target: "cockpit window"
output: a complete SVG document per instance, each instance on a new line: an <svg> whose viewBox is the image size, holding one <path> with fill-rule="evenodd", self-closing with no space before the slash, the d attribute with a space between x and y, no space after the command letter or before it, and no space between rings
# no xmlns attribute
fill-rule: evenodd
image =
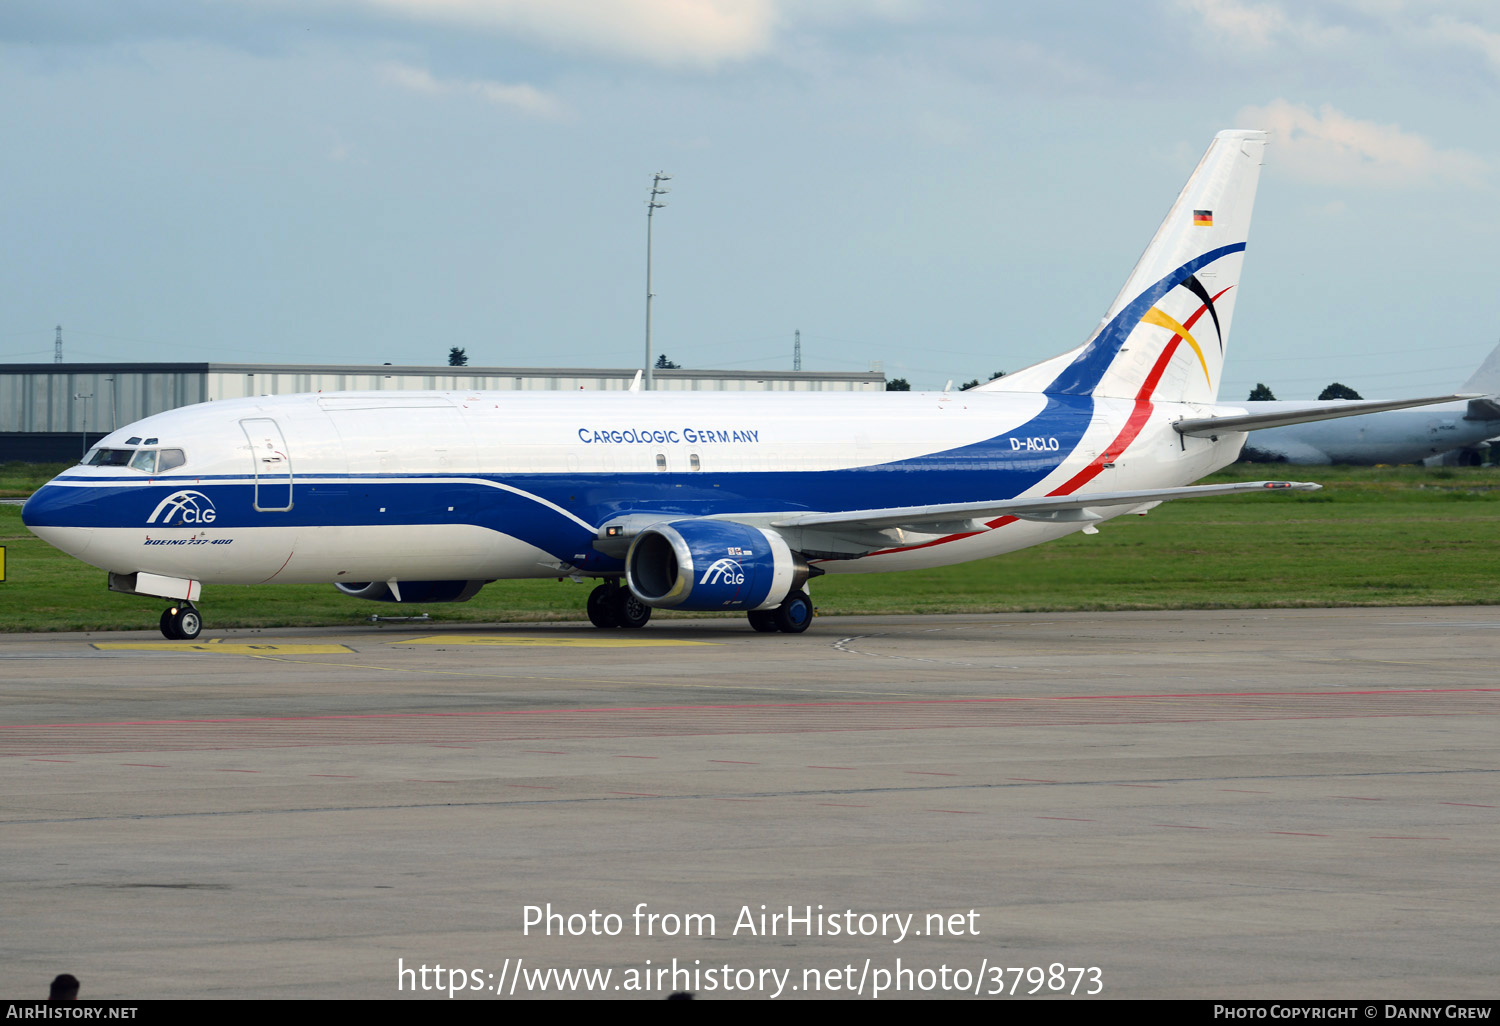
<svg viewBox="0 0 1500 1026"><path fill-rule="evenodd" d="M93 451L92 456L87 461L87 465L98 466L128 466L135 452L133 449L114 449L100 448Z"/></svg>
<svg viewBox="0 0 1500 1026"><path fill-rule="evenodd" d="M96 448L87 453L82 461L83 465L92 466L120 467L127 466L148 474L159 474L186 464L185 452L181 449L124 449Z"/></svg>
<svg viewBox="0 0 1500 1026"><path fill-rule="evenodd" d="M141 444L142 440L139 436L134 436L127 439L125 445L137 445Z"/></svg>

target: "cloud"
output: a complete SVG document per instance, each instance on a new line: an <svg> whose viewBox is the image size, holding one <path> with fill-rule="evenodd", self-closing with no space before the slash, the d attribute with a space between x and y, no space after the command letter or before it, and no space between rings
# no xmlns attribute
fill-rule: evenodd
<svg viewBox="0 0 1500 1026"><path fill-rule="evenodd" d="M1237 124L1270 130L1275 166L1297 178L1318 183L1395 187L1455 184L1473 187L1480 184L1489 168L1483 159L1461 150L1439 150L1420 135L1404 132L1397 126L1353 119L1325 104L1315 113L1311 108L1279 99L1266 106L1243 108L1237 116Z"/></svg>
<svg viewBox="0 0 1500 1026"><path fill-rule="evenodd" d="M454 95L473 95L495 105L509 108L534 117L557 118L565 116L568 112L566 106L559 100L527 84L507 84L484 80L467 80L439 79L423 69L400 64L389 64L384 68L387 79L411 91L433 96Z"/></svg>
<svg viewBox="0 0 1500 1026"><path fill-rule="evenodd" d="M1434 39L1476 51L1485 58L1496 72L1500 72L1500 34L1473 23L1449 17L1439 17L1431 21L1428 32Z"/></svg>
<svg viewBox="0 0 1500 1026"><path fill-rule="evenodd" d="M1199 15L1204 25L1215 34L1258 49L1266 48L1278 37L1288 30L1291 22L1278 6L1261 3L1248 3L1241 0L1179 0L1181 6Z"/></svg>
<svg viewBox="0 0 1500 1026"><path fill-rule="evenodd" d="M1273 47L1310 48L1324 49L1346 42L1351 35L1345 26L1333 25L1306 16L1292 17L1279 5L1258 0L1177 0L1177 6L1198 15L1204 29L1221 42L1229 44L1235 49L1267 50Z"/></svg>
<svg viewBox="0 0 1500 1026"><path fill-rule="evenodd" d="M349 4L378 9L412 20L515 35L564 50L578 49L650 61L657 64L711 66L722 62L750 58L769 51L778 19L777 0L344 0Z"/></svg>

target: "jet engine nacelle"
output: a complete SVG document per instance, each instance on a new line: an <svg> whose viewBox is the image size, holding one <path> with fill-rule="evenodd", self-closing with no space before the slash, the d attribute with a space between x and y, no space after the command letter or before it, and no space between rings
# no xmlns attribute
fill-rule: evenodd
<svg viewBox="0 0 1500 1026"><path fill-rule="evenodd" d="M469 601L488 581L406 581L397 581L395 586L383 581L351 583L337 582L334 586L345 594L354 597L374 601L409 604L420 603L444 603Z"/></svg>
<svg viewBox="0 0 1500 1026"><path fill-rule="evenodd" d="M764 609L777 607L791 591L805 583L810 572L806 563L792 552L782 537L774 532L732 522L706 519L689 519L651 525L635 538L626 557L627 584L638 599L653 607L693 610Z"/></svg>

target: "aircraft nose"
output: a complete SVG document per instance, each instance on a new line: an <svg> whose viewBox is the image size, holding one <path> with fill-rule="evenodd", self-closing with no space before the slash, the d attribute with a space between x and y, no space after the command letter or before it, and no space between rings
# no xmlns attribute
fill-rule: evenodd
<svg viewBox="0 0 1500 1026"><path fill-rule="evenodd" d="M79 489L66 488L53 483L44 485L30 496L23 505L21 514L23 524L28 528L60 526L74 519L69 512L80 500L86 498Z"/></svg>
<svg viewBox="0 0 1500 1026"><path fill-rule="evenodd" d="M49 483L34 493L22 507L21 516L23 525L47 543L80 559L93 540L94 531L90 523L88 489L71 488Z"/></svg>

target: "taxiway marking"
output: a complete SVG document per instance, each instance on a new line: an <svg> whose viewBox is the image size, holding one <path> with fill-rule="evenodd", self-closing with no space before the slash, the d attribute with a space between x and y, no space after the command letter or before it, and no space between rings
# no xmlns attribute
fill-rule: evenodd
<svg viewBox="0 0 1500 1026"><path fill-rule="evenodd" d="M327 643L283 644L244 643L225 643L214 639L206 642L94 642L91 646L99 650L121 650L187 652L205 652L221 654L252 655L281 654L353 654L353 650L343 644Z"/></svg>
<svg viewBox="0 0 1500 1026"><path fill-rule="evenodd" d="M544 646L590 648L622 648L711 646L717 643L668 639L607 637L602 638L490 635L438 635L416 639L402 639L386 642L390 645Z"/></svg>

